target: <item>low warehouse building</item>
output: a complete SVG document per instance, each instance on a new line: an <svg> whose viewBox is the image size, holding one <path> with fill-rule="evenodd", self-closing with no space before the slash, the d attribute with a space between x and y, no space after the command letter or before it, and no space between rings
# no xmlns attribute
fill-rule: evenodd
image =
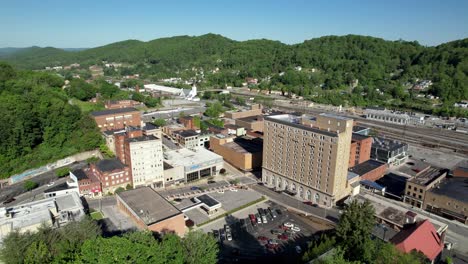
<svg viewBox="0 0 468 264"><path fill-rule="evenodd" d="M351 168L349 168L349 171L353 172L359 175L362 181L363 180L375 181L383 177L387 170L388 166L386 163L381 162L374 160L368 160L363 163L357 165Z"/></svg>
<svg viewBox="0 0 468 264"><path fill-rule="evenodd" d="M182 212L165 199L158 193L149 187L144 187L118 193L116 196L117 204L118 208L130 216L139 228L161 233L173 232L180 236L182 236L185 232L185 222Z"/></svg>

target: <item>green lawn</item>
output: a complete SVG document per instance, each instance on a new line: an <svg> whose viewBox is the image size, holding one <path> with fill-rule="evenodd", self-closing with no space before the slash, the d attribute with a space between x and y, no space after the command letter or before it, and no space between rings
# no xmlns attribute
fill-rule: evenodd
<svg viewBox="0 0 468 264"><path fill-rule="evenodd" d="M75 98L71 99L73 105L77 105L81 110L83 112L89 112L93 111L98 110L99 107L94 103L83 101L81 101Z"/></svg>
<svg viewBox="0 0 468 264"><path fill-rule="evenodd" d="M92 212L90 215L92 219L97 220L103 219L103 216L101 212Z"/></svg>

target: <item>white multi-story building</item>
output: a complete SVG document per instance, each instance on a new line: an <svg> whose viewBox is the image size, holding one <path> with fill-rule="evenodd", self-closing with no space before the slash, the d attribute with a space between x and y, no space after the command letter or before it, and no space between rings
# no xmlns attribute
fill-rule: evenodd
<svg viewBox="0 0 468 264"><path fill-rule="evenodd" d="M163 157L162 144L161 140L152 135L146 135L138 137L129 138L124 141L126 146L125 151L126 160L129 161L132 173L134 187L143 186L150 186L154 188L159 188L164 187L163 166Z"/></svg>

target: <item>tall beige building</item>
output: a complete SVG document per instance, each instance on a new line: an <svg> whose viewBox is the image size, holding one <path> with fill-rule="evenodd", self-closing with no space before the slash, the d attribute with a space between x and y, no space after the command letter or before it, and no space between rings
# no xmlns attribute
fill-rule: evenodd
<svg viewBox="0 0 468 264"><path fill-rule="evenodd" d="M286 114L265 116L262 176L263 182L267 185L276 187L278 189L296 192L296 195L306 200L325 206L331 206L350 193L347 183L348 165L350 146L352 135L353 119L329 114L321 114L315 117Z"/></svg>

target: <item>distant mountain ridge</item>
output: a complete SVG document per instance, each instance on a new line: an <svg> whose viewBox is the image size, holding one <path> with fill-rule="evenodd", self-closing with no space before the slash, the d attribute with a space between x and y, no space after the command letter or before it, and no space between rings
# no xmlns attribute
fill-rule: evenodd
<svg viewBox="0 0 468 264"><path fill-rule="evenodd" d="M66 50L49 47L44 48L34 47L8 52L0 58L20 68L29 69L43 69L48 66L68 65L75 62L87 66L103 61L128 63L137 66L137 70L148 75L165 72L169 75L194 67L210 70L216 68L221 69L223 79L218 79L217 83L233 83L233 79L240 80L246 77L268 78L298 66L311 69L317 69L322 75L312 80L283 80L282 83L289 83L295 87L299 83L303 86L315 87L322 82L328 90L343 87L357 79L360 85L378 88L390 82L396 85L402 85L409 80L430 79L435 83L433 94L452 100L468 99L468 38L445 43L434 47L425 47L416 42L400 41L390 41L379 38L355 35L337 36L328 36L307 40L299 44L290 45L275 41L264 39L237 41L215 34L207 34L199 36L179 36L157 39L150 41L128 40L112 43L104 46L71 52Z"/></svg>

